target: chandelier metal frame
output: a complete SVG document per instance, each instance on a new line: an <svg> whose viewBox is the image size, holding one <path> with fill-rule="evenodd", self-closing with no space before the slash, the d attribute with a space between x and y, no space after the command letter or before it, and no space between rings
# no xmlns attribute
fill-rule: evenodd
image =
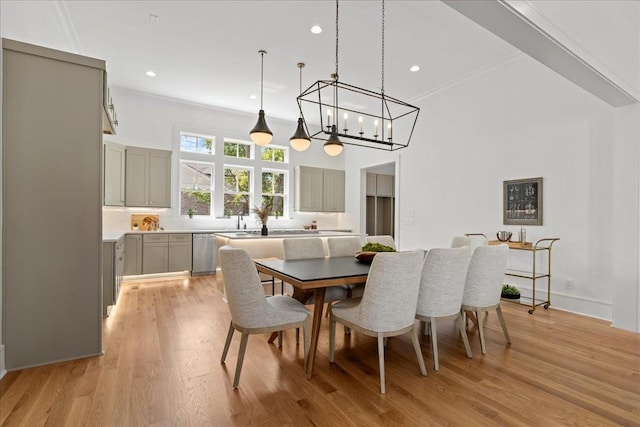
<svg viewBox="0 0 640 427"><path fill-rule="evenodd" d="M385 15L384 0L382 2L382 81L381 92L376 92L339 81L338 68L338 34L339 10L338 0L336 0L336 52L335 73L331 76L333 80L317 80L296 98L302 118L304 118L304 107L317 108L320 120L320 128L310 126L308 120L304 120L306 130L311 139L325 141L337 136L343 144L347 144L390 151L407 147L411 141L419 113L420 108L385 94L384 89L384 33ZM353 113L360 117L366 117L378 121L374 131L370 134L365 132L361 121L358 122L357 131L350 129L345 118L342 127L338 126L339 120L337 111L345 113ZM357 109L356 105L378 105L379 111L366 111ZM333 123L329 122L330 117L325 121L323 112L329 110L333 111ZM339 102L340 98L349 98L349 103L341 106ZM402 138L394 138L393 134L403 133ZM399 125L406 126L400 129ZM403 128L404 132L399 132Z"/></svg>

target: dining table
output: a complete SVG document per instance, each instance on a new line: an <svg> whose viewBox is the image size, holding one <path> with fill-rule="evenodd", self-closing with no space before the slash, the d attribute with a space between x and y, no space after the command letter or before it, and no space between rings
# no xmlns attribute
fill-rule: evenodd
<svg viewBox="0 0 640 427"><path fill-rule="evenodd" d="M324 307L326 288L333 286L342 285L365 284L371 265L358 261L353 255L344 257L331 257L289 260L275 259L254 259L255 264L258 271L276 278L290 284L294 287L293 297L304 304L312 294L314 298L314 305L310 347L306 369L306 379L312 379L313 370ZM274 342L277 332L270 337L269 342Z"/></svg>

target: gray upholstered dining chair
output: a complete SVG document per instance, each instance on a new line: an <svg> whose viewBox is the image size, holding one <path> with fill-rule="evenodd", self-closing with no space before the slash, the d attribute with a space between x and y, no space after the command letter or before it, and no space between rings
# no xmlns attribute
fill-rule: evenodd
<svg viewBox="0 0 640 427"><path fill-rule="evenodd" d="M362 245L359 237L355 236L348 236L344 237L328 237L327 240L328 254L330 257L349 256L354 256L355 252L361 250Z"/></svg>
<svg viewBox="0 0 640 427"><path fill-rule="evenodd" d="M355 236L349 236L345 237L327 237L327 244L329 257L354 256L357 251L361 250L362 246L360 238ZM363 289L363 285L342 285L341 287L347 291L347 297L358 297L362 295Z"/></svg>
<svg viewBox="0 0 640 427"><path fill-rule="evenodd" d="M304 344L305 370L307 363L311 333L311 317L309 312L301 303L290 297L281 295L265 297L263 288L252 258L246 250L223 245L219 250L218 257L225 282L225 288L226 296L231 315L231 321L220 363L224 363L231 343L234 329L242 333L233 385L234 389L238 387L240 376L249 335L279 331L279 344L282 345L281 330L302 327L304 331Z"/></svg>
<svg viewBox="0 0 640 427"><path fill-rule="evenodd" d="M437 341L437 319L456 318L458 322L460 332L468 357L472 357L463 319L461 309L469 258L469 251L467 247L459 248L438 248L430 249L426 256L422 271L420 289L415 319L425 322L425 334L430 328L434 365L434 370L439 371L439 361Z"/></svg>
<svg viewBox="0 0 640 427"><path fill-rule="evenodd" d="M394 248L392 249L397 249L393 236L389 235L376 235L372 236L366 236L366 243L377 243L385 245Z"/></svg>
<svg viewBox="0 0 640 427"><path fill-rule="evenodd" d="M482 322L479 315L481 312L496 309L507 343L511 343L507 328L500 305L501 291L508 259L509 247L505 244L490 246L479 246L473 251L468 266L464 292L461 309L472 311L476 315L482 354L486 354L486 347Z"/></svg>
<svg viewBox="0 0 640 427"><path fill-rule="evenodd" d="M476 247L480 246L484 246L488 245L488 240L484 237L480 235L473 235L469 236L453 236L450 248L457 248L465 246L469 247L472 252Z"/></svg>
<svg viewBox="0 0 640 427"><path fill-rule="evenodd" d="M360 333L377 338L381 393L385 393L384 338L409 333L414 347L422 376L427 375L414 322L424 255L422 250L397 253L380 253L373 259L362 298L352 298L335 304L331 307L330 322L330 362L334 364L335 354L335 337L336 321Z"/></svg>

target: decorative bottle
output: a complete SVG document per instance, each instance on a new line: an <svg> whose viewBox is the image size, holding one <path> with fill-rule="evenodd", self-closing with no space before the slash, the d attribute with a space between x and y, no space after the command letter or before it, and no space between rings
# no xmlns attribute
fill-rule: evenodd
<svg viewBox="0 0 640 427"><path fill-rule="evenodd" d="M526 231L524 227L520 227L522 228L519 231L519 237L521 245L526 243Z"/></svg>

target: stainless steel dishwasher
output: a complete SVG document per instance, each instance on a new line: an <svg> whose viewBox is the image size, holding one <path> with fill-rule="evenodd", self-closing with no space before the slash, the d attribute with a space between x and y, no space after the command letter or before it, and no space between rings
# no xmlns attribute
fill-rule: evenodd
<svg viewBox="0 0 640 427"><path fill-rule="evenodd" d="M192 275L203 274L215 274L216 268L216 236L212 233L193 233L193 250L192 271Z"/></svg>

